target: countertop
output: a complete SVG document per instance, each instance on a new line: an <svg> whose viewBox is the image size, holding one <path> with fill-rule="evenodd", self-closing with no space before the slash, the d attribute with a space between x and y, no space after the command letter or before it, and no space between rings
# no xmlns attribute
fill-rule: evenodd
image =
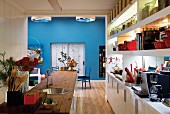
<svg viewBox="0 0 170 114"><path fill-rule="evenodd" d="M134 93L138 98L143 100L146 104L150 105L153 109L157 110L160 114L170 114L170 107L169 107L165 105L161 102L153 102L149 100L151 99L147 98L141 98L137 95ZM133 91L131 88L132 87L127 86L122 82L124 81L121 81L117 78L114 76L115 75L109 72L107 72L109 75L115 78L116 81L117 79L117 82L121 83L121 84L125 86L123 87L125 87L130 91L132 91L131 93L133 93Z"/></svg>
<svg viewBox="0 0 170 114"><path fill-rule="evenodd" d="M13 106L11 107L7 106L5 102L0 106L0 113L11 113L9 112L16 113L28 113L32 112L37 113L55 113L68 114L70 113L73 97L76 81L77 76L77 72L75 71L57 71L53 73L52 74L52 75L48 77L50 84L51 82L53 83L53 87L58 88L64 88L69 90L71 92L64 94L55 94L47 95L47 97L51 98L57 102L57 105L52 109L54 110L49 110L43 109L40 105L42 101L42 98L40 101L38 105L39 106L38 110L36 107L35 111L28 111L28 112L23 109L24 107L28 107L28 105ZM29 91L31 91L40 90L45 88L46 86L47 79L44 79L38 84ZM33 107L29 107L31 108L26 110L33 110L34 106ZM45 98L46 98L46 96L42 97Z"/></svg>

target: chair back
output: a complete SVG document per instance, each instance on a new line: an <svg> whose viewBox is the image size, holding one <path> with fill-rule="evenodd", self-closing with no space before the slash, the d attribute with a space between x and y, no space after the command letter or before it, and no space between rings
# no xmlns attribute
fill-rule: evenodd
<svg viewBox="0 0 170 114"><path fill-rule="evenodd" d="M85 70L85 76L89 76L90 78L91 71L91 67L86 67Z"/></svg>
<svg viewBox="0 0 170 114"><path fill-rule="evenodd" d="M59 66L55 66L57 67L52 67L52 72L59 70Z"/></svg>

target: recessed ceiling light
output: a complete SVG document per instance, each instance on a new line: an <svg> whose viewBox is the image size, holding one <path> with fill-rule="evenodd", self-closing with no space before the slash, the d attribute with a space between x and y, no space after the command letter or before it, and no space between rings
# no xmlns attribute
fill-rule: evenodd
<svg viewBox="0 0 170 114"><path fill-rule="evenodd" d="M37 22L47 22L51 21L51 17L49 16L32 16L31 19L32 21Z"/></svg>
<svg viewBox="0 0 170 114"><path fill-rule="evenodd" d="M95 21L95 16L76 16L76 20L80 22L90 22Z"/></svg>

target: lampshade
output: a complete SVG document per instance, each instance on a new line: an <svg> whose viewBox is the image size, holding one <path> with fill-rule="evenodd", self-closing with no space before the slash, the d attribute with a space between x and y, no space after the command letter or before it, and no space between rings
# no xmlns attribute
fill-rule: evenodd
<svg viewBox="0 0 170 114"><path fill-rule="evenodd" d="M76 20L82 22L90 22L95 21L95 16L76 16Z"/></svg>
<svg viewBox="0 0 170 114"><path fill-rule="evenodd" d="M32 21L37 22L47 22L51 21L51 17L49 16L32 16L31 19Z"/></svg>

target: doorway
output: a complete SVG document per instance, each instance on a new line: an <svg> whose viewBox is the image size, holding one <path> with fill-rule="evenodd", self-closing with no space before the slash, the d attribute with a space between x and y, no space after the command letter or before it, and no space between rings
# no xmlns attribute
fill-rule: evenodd
<svg viewBox="0 0 170 114"><path fill-rule="evenodd" d="M83 43L51 43L51 67L54 67L59 66L59 67L63 66L63 63L58 60L58 58L62 58L61 53L61 52L65 53L71 57L71 59L73 59L78 63L76 67L74 69L78 71L78 74L76 75L84 75L84 70L85 72L84 68L85 52L85 44ZM64 62L67 63L67 61Z"/></svg>

